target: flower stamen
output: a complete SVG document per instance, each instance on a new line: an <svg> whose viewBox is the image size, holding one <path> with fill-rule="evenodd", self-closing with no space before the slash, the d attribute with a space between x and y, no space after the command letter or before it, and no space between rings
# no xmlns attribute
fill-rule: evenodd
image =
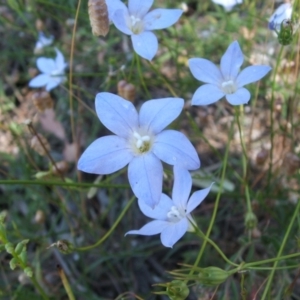
<svg viewBox="0 0 300 300"><path fill-rule="evenodd" d="M236 87L234 83L234 81L230 80L226 81L224 81L221 85L223 90L225 94L232 94L236 92Z"/></svg>

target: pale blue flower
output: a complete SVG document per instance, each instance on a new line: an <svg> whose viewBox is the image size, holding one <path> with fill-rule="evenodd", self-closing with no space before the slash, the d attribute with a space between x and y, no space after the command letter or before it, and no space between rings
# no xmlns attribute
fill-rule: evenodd
<svg viewBox="0 0 300 300"><path fill-rule="evenodd" d="M35 55L36 54L40 53L43 48L52 44L54 39L54 36L52 35L48 37L46 37L44 33L41 31L39 31L38 35L38 39L35 46L34 51Z"/></svg>
<svg viewBox="0 0 300 300"><path fill-rule="evenodd" d="M45 86L46 90L49 91L57 86L62 83L66 81L66 77L64 71L67 65L62 54L59 50L55 48L56 54L56 59L41 57L37 59L37 65L38 69L43 73L33 78L29 83L29 87L38 88Z"/></svg>
<svg viewBox="0 0 300 300"><path fill-rule="evenodd" d="M285 3L283 4L282 4L278 7L270 18L269 20L269 24L268 25L270 30L273 30L278 32L280 31L282 22L287 22L291 20L292 16L292 4L290 3Z"/></svg>
<svg viewBox="0 0 300 300"><path fill-rule="evenodd" d="M125 34L130 35L133 45L134 51L143 58L150 60L154 57L158 49L158 41L152 30L163 29L168 27L176 23L184 11L180 9L155 9L149 12L148 12L155 0L128 0L128 8L116 10L112 17L112 21L117 28Z"/></svg>
<svg viewBox="0 0 300 300"><path fill-rule="evenodd" d="M78 169L88 173L101 174L109 174L121 169L128 164L128 176L131 187L135 195L152 208L158 204L162 192L163 168L161 160L171 165L177 165L189 170L194 170L200 168L200 162L196 151L192 145L183 133L172 130L162 130L168 125L181 113L184 103L183 99L177 98L169 98L150 100L144 103L141 107L138 113L132 103L114 94L103 92L96 95L96 112L101 122L111 131L115 134L99 138L90 145L81 156L78 163Z"/></svg>
<svg viewBox="0 0 300 300"><path fill-rule="evenodd" d="M190 173L186 170L180 167L174 166L174 182L172 194L172 201L167 195L162 194L158 205L153 209L146 205L145 204L142 198L138 199L139 206L143 214L150 218L155 219L148 223L138 230L131 230L125 234L135 234L149 236L161 233L161 242L166 247L171 247L188 231L195 231L191 222L195 223L190 213L203 201L210 191L212 184L210 187L194 192L190 198L189 197L192 185L192 179Z"/></svg>
<svg viewBox="0 0 300 300"><path fill-rule="evenodd" d="M201 58L195 58L189 59L189 67L194 77L200 81L207 83L198 88L192 98L192 105L208 105L213 103L225 96L228 102L233 105L239 105L247 103L250 99L250 92L242 86L259 80L267 74L272 68L266 65L252 66L247 67L240 72L240 68L244 59L243 54L237 41L233 41L230 45L221 59L220 69L209 60Z"/></svg>
<svg viewBox="0 0 300 300"><path fill-rule="evenodd" d="M240 4L244 1L242 0L211 0L215 3L223 6L226 11L231 11L236 4Z"/></svg>

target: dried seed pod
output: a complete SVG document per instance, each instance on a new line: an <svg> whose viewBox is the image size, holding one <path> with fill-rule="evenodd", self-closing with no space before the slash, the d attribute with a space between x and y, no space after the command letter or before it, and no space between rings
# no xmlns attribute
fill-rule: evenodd
<svg viewBox="0 0 300 300"><path fill-rule="evenodd" d="M100 36L106 36L109 30L109 24L108 11L107 6L105 0L89 0L88 3L88 11L93 35Z"/></svg>
<svg viewBox="0 0 300 300"><path fill-rule="evenodd" d="M135 100L136 89L134 85L130 83L128 83L124 80L120 80L122 81L119 81L117 87L118 91L118 95L119 95L123 98L128 100L132 102Z"/></svg>
<svg viewBox="0 0 300 300"><path fill-rule="evenodd" d="M32 93L31 98L34 104L38 111L43 112L47 109L49 109L53 108L53 100L50 95L47 91L36 91Z"/></svg>
<svg viewBox="0 0 300 300"><path fill-rule="evenodd" d="M35 151L42 156L44 156L46 155L44 147L45 147L48 152L50 149L50 145L45 137L40 134L39 134L37 138L37 136L33 136L30 142L30 147ZM42 143L44 145L41 145L41 141Z"/></svg>
<svg viewBox="0 0 300 300"><path fill-rule="evenodd" d="M124 99L126 99L132 102L134 102L136 93L136 89L134 85L130 83L129 83L125 85L124 90Z"/></svg>

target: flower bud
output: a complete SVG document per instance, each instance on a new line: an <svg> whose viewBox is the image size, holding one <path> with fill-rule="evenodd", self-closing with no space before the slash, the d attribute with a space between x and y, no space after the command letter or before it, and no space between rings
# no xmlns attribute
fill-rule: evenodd
<svg viewBox="0 0 300 300"><path fill-rule="evenodd" d="M216 286L224 282L231 274L231 273L221 269L221 268L216 267L212 266L211 267L203 268L200 269L198 276L198 281L202 284L208 286Z"/></svg>
<svg viewBox="0 0 300 300"><path fill-rule="evenodd" d="M247 230L251 230L255 228L256 228L257 224L257 218L253 212L247 212L245 218L245 226Z"/></svg>
<svg viewBox="0 0 300 300"><path fill-rule="evenodd" d="M287 19L288 20L283 20L281 24L280 30L278 34L278 40L281 45L288 45L292 43L294 33L293 30L293 25L291 20Z"/></svg>
<svg viewBox="0 0 300 300"><path fill-rule="evenodd" d="M178 280L173 280L172 282L168 283L168 285L166 289L167 294L171 300L183 300L187 298L189 294L189 289L184 281Z"/></svg>

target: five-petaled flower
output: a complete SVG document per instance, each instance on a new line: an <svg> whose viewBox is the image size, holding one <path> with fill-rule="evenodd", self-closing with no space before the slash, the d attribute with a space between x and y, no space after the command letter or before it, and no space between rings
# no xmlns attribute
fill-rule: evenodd
<svg viewBox="0 0 300 300"><path fill-rule="evenodd" d="M42 53L41 52L43 48L52 44L54 39L54 36L46 37L44 33L41 31L39 31L38 34L38 39L35 46L34 51L35 55L36 54Z"/></svg>
<svg viewBox="0 0 300 300"><path fill-rule="evenodd" d="M270 17L268 26L270 30L273 30L279 32L281 28L281 24L284 22L288 22L291 21L292 15L292 4L290 3L283 3L285 4L281 4L275 11L271 17Z"/></svg>
<svg viewBox="0 0 300 300"><path fill-rule="evenodd" d="M226 11L231 11L236 4L240 4L244 1L242 0L211 0L215 3L223 6Z"/></svg>
<svg viewBox="0 0 300 300"><path fill-rule="evenodd" d="M247 103L250 99L250 92L242 86L259 80L267 74L271 69L271 67L264 65L246 67L245 69L240 72L239 71L244 59L243 54L237 41L233 41L229 46L225 53L221 58L220 69L209 60L201 58L195 58L189 59L189 66L192 73L195 78L206 83L198 88L192 98L192 105L207 105L215 102L225 96L228 102L233 105L239 105Z"/></svg>
<svg viewBox="0 0 300 300"><path fill-rule="evenodd" d="M101 122L111 131L115 134L99 138L90 145L81 156L78 163L78 169L88 173L101 174L109 174L119 170L129 164L128 171L129 182L134 193L137 197L153 208L157 205L160 199L162 191L163 171L161 160L171 165L177 165L189 170L194 170L200 168L200 161L196 151L185 135L180 132L172 130L162 130L168 125L181 113L184 103L183 99L179 98L167 98L152 100L145 102L138 113L132 103L116 95L104 92L96 95L96 112Z"/></svg>
<svg viewBox="0 0 300 300"><path fill-rule="evenodd" d="M125 234L136 234L148 236L155 235L161 233L161 242L166 247L171 247L188 231L195 231L192 222L195 226L195 222L190 213L203 201L210 191L212 184L210 187L194 192L190 198L189 197L192 185L192 179L190 173L186 170L176 166L174 166L174 182L172 194L172 201L166 194L162 194L159 204L153 209L143 203L142 199L138 199L139 206L143 214L155 220L148 223L138 230L131 230Z"/></svg>
<svg viewBox="0 0 300 300"><path fill-rule="evenodd" d="M67 65L61 52L55 47L56 55L56 59L41 57L37 59L37 65L38 69L43 73L34 78L29 82L29 86L35 88L44 87L45 85L47 91L49 91L57 86L62 83L66 81L66 77L64 71Z"/></svg>
<svg viewBox="0 0 300 300"><path fill-rule="evenodd" d="M117 28L124 33L131 36L134 50L137 54L146 59L151 60L155 55L158 49L158 41L156 36L150 31L167 28L177 22L183 12L181 9L155 9L149 12L148 12L154 1L155 0L128 0L128 8L120 9L116 9L112 17L112 21Z"/></svg>

